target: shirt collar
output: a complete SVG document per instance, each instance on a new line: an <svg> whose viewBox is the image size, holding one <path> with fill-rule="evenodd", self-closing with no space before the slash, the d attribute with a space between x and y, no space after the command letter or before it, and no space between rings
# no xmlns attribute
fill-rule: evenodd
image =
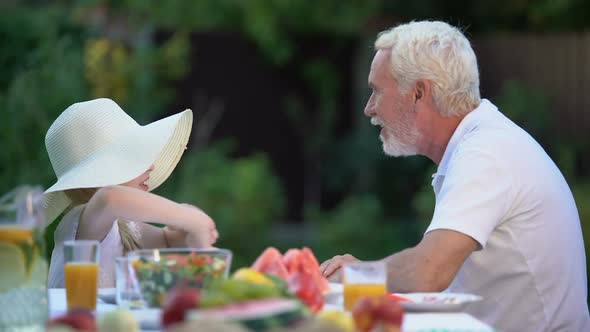
<svg viewBox="0 0 590 332"><path fill-rule="evenodd" d="M483 117L491 111L498 111L497 107L488 100L483 98L479 106L465 116L455 130L450 139L437 170L433 177L446 174L449 161L451 160L457 145L461 141L463 137L477 127L481 121Z"/></svg>

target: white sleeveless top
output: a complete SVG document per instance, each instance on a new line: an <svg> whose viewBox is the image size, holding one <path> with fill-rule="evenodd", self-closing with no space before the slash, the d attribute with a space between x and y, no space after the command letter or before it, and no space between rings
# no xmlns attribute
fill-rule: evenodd
<svg viewBox="0 0 590 332"><path fill-rule="evenodd" d="M75 240L80 219L85 204L74 207L65 214L55 231L54 236L55 245L52 253L48 278L48 288L64 288L64 242L70 240ZM99 266L98 287L103 288L110 288L115 287L115 258L123 255L123 244L122 244L117 220L115 221L111 229L99 245ZM129 228L136 239L140 238L139 230L135 222L128 222Z"/></svg>

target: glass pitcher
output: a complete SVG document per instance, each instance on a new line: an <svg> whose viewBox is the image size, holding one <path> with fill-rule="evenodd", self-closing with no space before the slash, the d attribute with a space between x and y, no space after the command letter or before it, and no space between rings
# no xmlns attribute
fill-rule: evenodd
<svg viewBox="0 0 590 332"><path fill-rule="evenodd" d="M40 187L22 186L0 197L0 332L23 332L44 331L48 316L47 283L47 265L43 232L45 224L43 205L43 194Z"/></svg>

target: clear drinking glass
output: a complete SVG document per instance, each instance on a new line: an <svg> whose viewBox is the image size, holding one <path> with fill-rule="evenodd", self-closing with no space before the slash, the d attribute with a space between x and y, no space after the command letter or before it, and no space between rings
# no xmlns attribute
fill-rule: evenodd
<svg viewBox="0 0 590 332"><path fill-rule="evenodd" d="M356 262L345 263L343 267L343 284L344 306L345 310L352 310L356 302L363 297L377 296L386 294L386 279L387 277L385 261L360 261Z"/></svg>
<svg viewBox="0 0 590 332"><path fill-rule="evenodd" d="M21 186L0 197L0 331L8 332L45 331L45 324L48 318L47 281L47 265L43 232L45 221L42 197L43 193L41 187Z"/></svg>
<svg viewBox="0 0 590 332"><path fill-rule="evenodd" d="M116 302L119 307L128 309L143 308L145 304L142 298L135 272L132 266L132 260L127 257L117 257L115 260L116 288Z"/></svg>
<svg viewBox="0 0 590 332"><path fill-rule="evenodd" d="M92 311L96 309L97 296L98 292L98 282L99 242L92 240L74 240L74 241L64 241L64 249L65 263L64 268L66 295L68 310L75 308L80 308Z"/></svg>

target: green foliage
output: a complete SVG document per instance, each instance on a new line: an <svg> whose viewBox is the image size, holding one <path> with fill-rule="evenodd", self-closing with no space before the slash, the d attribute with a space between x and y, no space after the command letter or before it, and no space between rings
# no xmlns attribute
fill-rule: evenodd
<svg viewBox="0 0 590 332"><path fill-rule="evenodd" d="M364 1L350 0L297 1L283 0L251 0L247 1L233 0L175 0L155 2L148 2L140 0L127 0L118 2L114 9L140 20L148 20L161 27L173 30L177 29L194 31L225 30L241 31L249 39L258 45L264 54L275 64L284 64L297 53L297 44L292 35L311 34L330 34L338 36L357 35L364 27L368 18L372 16L378 8L379 1L373 0ZM83 6L93 7L99 4L112 4L116 2L95 0L84 3Z"/></svg>
<svg viewBox="0 0 590 332"><path fill-rule="evenodd" d="M383 1L381 9L385 15L393 15L403 21L426 19L438 19L446 21L463 28L468 28L468 33L479 32L487 32L492 33L500 31L562 31L573 30L582 31L588 27L587 13L590 12L590 2L583 0L552 0L522 1L506 0L484 1L459 0L451 1L424 0L416 0L411 2L403 1Z"/></svg>
<svg viewBox="0 0 590 332"><path fill-rule="evenodd" d="M518 124L534 137L540 140L544 140L548 138L549 120L550 115L549 110L548 97L541 92L530 88L520 82L512 80L504 81L498 97L494 99L494 103L498 106L500 110L514 122Z"/></svg>
<svg viewBox="0 0 590 332"><path fill-rule="evenodd" d="M557 135L551 130L550 123L550 119L551 115L549 107L549 98L539 91L531 88L520 82L510 80L505 82L497 98L494 99L495 103L503 113L513 121L524 129L540 143L559 167L566 178L573 181L578 176L576 166L578 162L577 157L578 153L585 148L584 144L575 143L563 140L561 136Z"/></svg>
<svg viewBox="0 0 590 332"><path fill-rule="evenodd" d="M84 99L87 94L83 77L82 50L76 36L68 34L59 34L58 30L68 30L70 23L65 16L51 11L45 14L34 11L14 11L0 11L0 21L8 24L0 24L0 30L2 55L0 66L2 81L0 88L0 111L4 120L0 122L0 139L2 146L0 153L0 164L4 165L0 182L0 192L6 192L19 184L30 183L48 185L54 177L45 149L44 142L45 133L50 124L62 110L74 100ZM10 49L12 44L23 46ZM43 28L46 24L50 28Z"/></svg>
<svg viewBox="0 0 590 332"><path fill-rule="evenodd" d="M307 219L313 221L317 235L317 243L315 247L316 254L320 260L328 259L337 254L349 253L361 259L379 259L387 255L416 244L420 237L415 224L410 220L401 220L395 221L386 217L381 202L374 194L363 194L348 197L338 206L330 211L322 211L318 209L311 209L308 213Z"/></svg>
<svg viewBox="0 0 590 332"><path fill-rule="evenodd" d="M176 172L163 188L164 195L171 194L179 201L194 204L203 209L215 220L221 237L216 246L231 249L234 253L234 267L250 265L266 246L273 245L269 238L272 224L282 219L286 202L280 181L273 173L269 160L264 154L255 154L251 156L234 159L230 158L233 151L232 144L225 142L214 144L203 150L185 155Z"/></svg>
<svg viewBox="0 0 590 332"><path fill-rule="evenodd" d="M307 111L306 107L298 96L294 95L286 98L284 104L284 110L289 117L294 129L296 129L301 139L308 142L304 147L304 152L308 164L314 164L305 171L308 173L308 181L317 182L319 177L317 164L325 161L325 155L329 147L335 141L334 132L336 123L338 94L341 88L339 74L329 62L320 60L306 62L302 67L301 76L306 83L310 90L314 92L314 98L317 104L317 110Z"/></svg>
<svg viewBox="0 0 590 332"><path fill-rule="evenodd" d="M590 11L590 2L583 0L542 0L531 3L527 13L528 22L533 29L539 30L544 29L553 30L580 29L588 26L587 16Z"/></svg>

